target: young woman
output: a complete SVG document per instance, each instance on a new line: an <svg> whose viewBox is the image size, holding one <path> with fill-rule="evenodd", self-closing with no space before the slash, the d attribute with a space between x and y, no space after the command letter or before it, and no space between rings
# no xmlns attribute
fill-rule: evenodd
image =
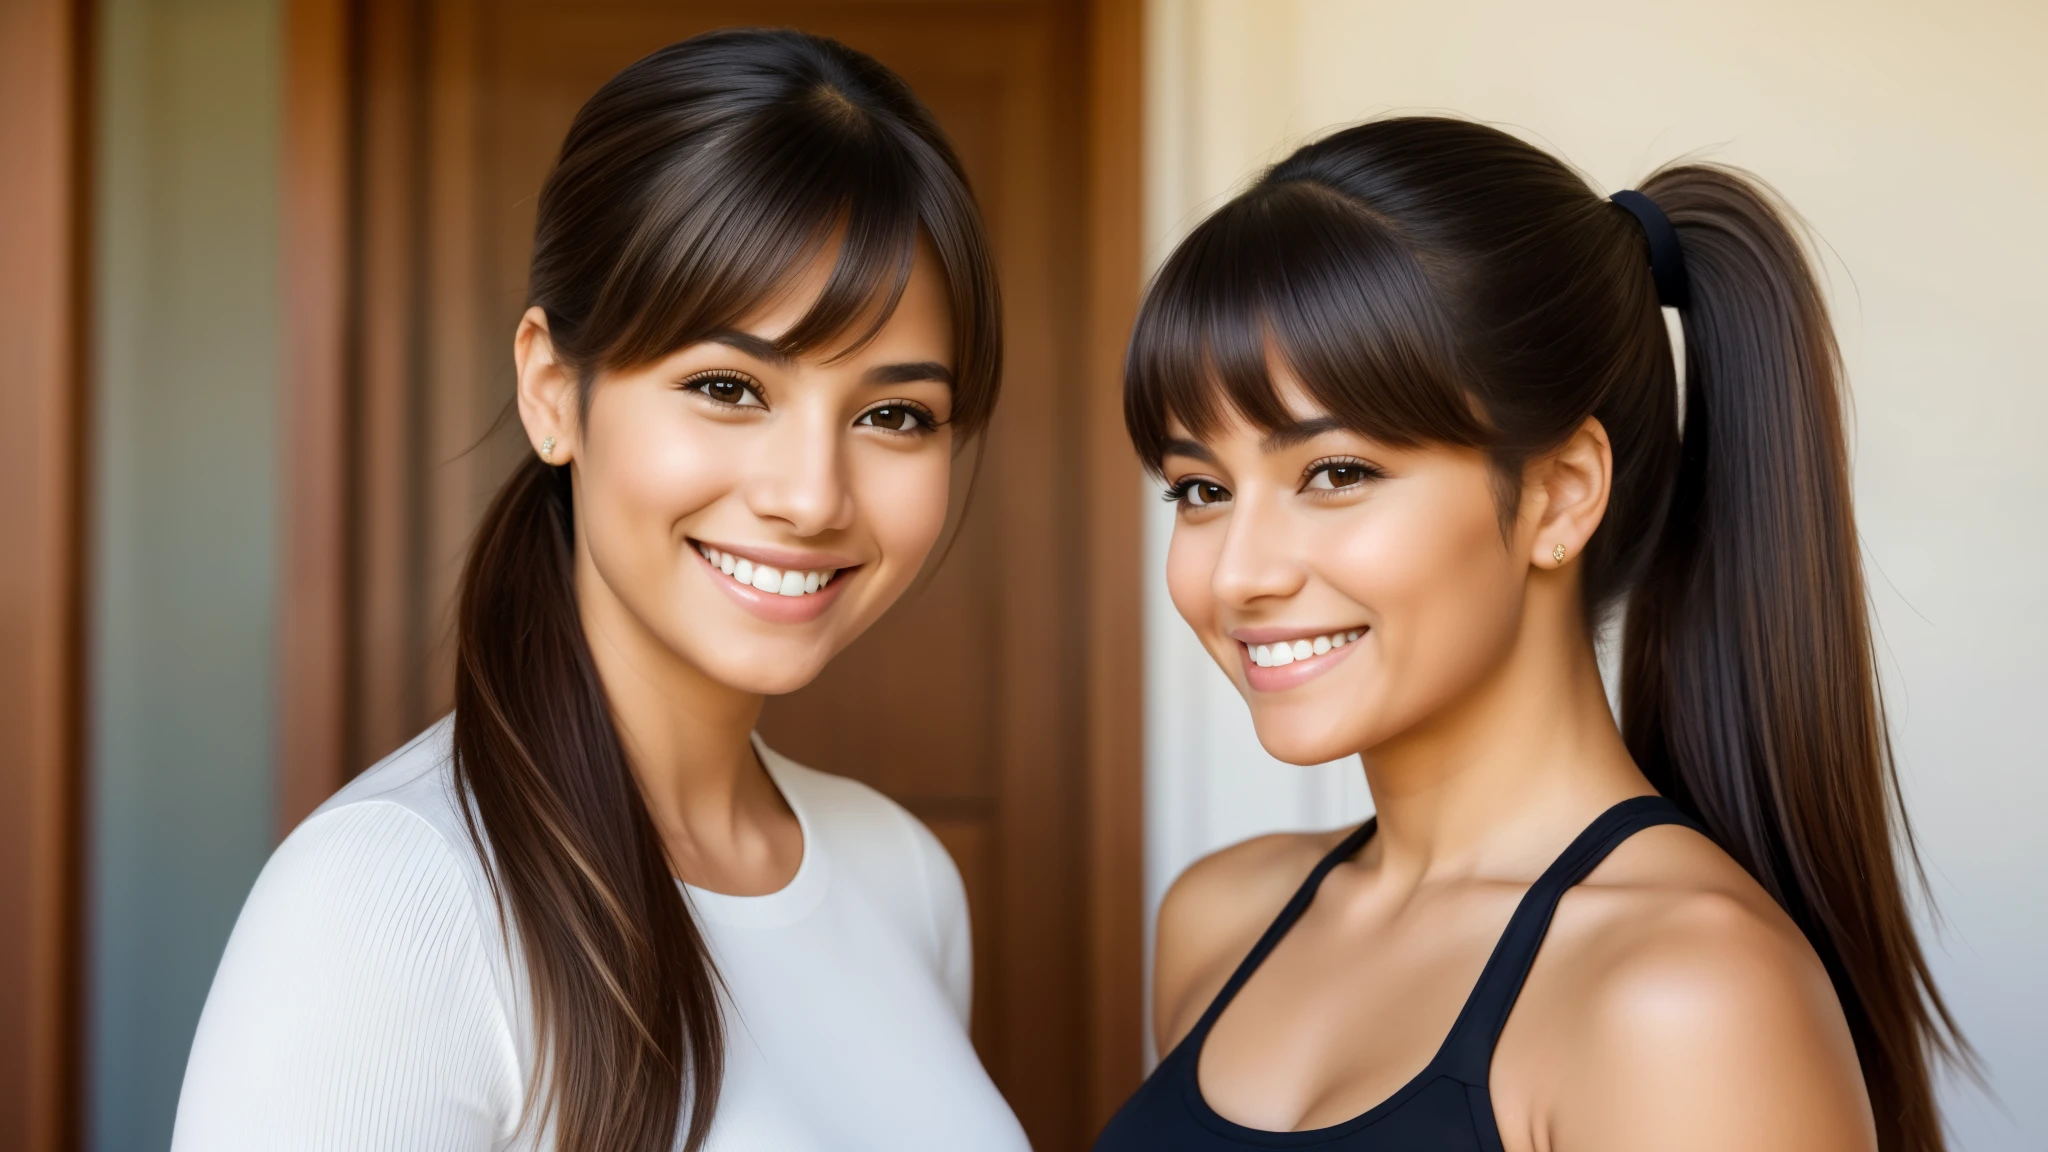
<svg viewBox="0 0 2048 1152"><path fill-rule="evenodd" d="M1163 1063L1099 1138L1098 1151L1312 1148L1320 1152L1543 1152L1933 1150L1943 1146L1928 1065L1955 1040L1910 924L1893 837L1901 822L1873 666L1851 509L1836 349L1816 281L1784 211L1753 181L1720 167L1674 166L1609 202L1554 158L1497 130L1445 118L1372 122L1301 149L1194 231L1164 266L1143 307L1130 352L1126 412L1135 442L1178 506L1167 577L1175 605L1246 698L1265 748L1301 765L1361 753L1378 816L1354 831L1265 837L1216 853L1178 880L1159 915L1155 1023ZM1614 605L1626 606L1618 727L1596 662L1594 635ZM1682 317L1684 372L1678 374L1660 303Z"/></svg>
<svg viewBox="0 0 2048 1152"><path fill-rule="evenodd" d="M977 1061L966 1031L970 963L964 890L949 857L919 821L869 788L788 762L749 734L766 696L801 687L901 595L942 531L953 450L988 421L999 378L998 306L987 243L957 162L930 117L898 79L858 52L799 33L727 32L685 41L631 65L581 109L539 200L528 309L516 332L518 409L534 451L487 512L462 581L455 713L337 794L282 844L252 892L221 964L191 1055L174 1140L178 1149L384 1148L621 1150L1024 1149L1023 1133ZM875 723L916 722L878 702Z"/></svg>

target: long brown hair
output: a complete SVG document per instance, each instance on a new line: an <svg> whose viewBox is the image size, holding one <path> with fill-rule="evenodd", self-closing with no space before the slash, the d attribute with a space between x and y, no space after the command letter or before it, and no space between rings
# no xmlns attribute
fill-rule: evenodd
<svg viewBox="0 0 2048 1152"><path fill-rule="evenodd" d="M1788 212L1759 181L1724 167L1690 163L1661 169L1641 187L1675 226L1689 279L1682 430L1676 371L1640 224L1553 157L1501 131L1452 118L1395 118L1354 127L1302 148L1195 229L1163 266L1141 309L1127 364L1126 419L1139 451L1157 471L1170 417L1204 435L1231 409L1267 429L1289 419L1267 370L1276 353L1315 401L1350 428L1395 445L1442 443L1485 448L1494 462L1504 523L1512 523L1525 461L1562 443L1591 415L1610 433L1615 473L1607 514L1581 558L1588 623L1626 597L1621 724L1633 756L1655 786L1696 817L1795 920L1825 965L1848 1020L1886 1152L1935 1152L1945 1143L1931 1088L1931 1058L1963 1051L1912 926L1900 865L1913 859L1878 690L1850 495L1839 356L1819 285Z"/></svg>
<svg viewBox="0 0 2048 1152"><path fill-rule="evenodd" d="M743 320L833 242L836 263L818 300L777 345L791 356L874 335L901 296L920 237L934 247L947 282L955 327L955 428L969 438L985 425L996 398L1001 350L997 294L986 237L959 163L930 116L900 79L860 52L795 31L707 33L652 54L613 77L577 114L539 199L529 301L545 311L554 353L578 374L585 408L600 372L644 364ZM709 1132L721 1084L723 1043L717 976L632 774L583 633L575 595L571 470L529 458L507 481L487 511L463 574L458 615L454 736L456 780L505 920L527 970L538 1052L524 1119L569 1152L667 1152L683 1127L685 1150L699 1149Z"/></svg>

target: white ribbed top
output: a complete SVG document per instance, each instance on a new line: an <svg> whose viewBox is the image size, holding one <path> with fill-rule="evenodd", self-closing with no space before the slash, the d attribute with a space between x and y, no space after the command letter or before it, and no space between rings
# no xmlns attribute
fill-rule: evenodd
<svg viewBox="0 0 2048 1152"><path fill-rule="evenodd" d="M521 960L503 937L483 865L463 825L449 762L452 723L446 719L339 792L280 845L252 890L224 954L194 1040L172 1141L175 1152L311 1149L547 1149L553 1140L520 1121L534 1050ZM965 893L950 857L920 821L866 785L796 765L755 740L757 752L801 824L805 850L797 875L778 893L746 898L685 887L726 987L727 1071L709 1147L714 1152L826 1149L1026 1149L1024 1134L977 1060L966 1033L971 961Z"/></svg>

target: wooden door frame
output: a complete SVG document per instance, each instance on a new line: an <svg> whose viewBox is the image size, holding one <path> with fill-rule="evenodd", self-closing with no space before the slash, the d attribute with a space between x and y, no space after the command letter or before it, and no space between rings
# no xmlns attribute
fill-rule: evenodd
<svg viewBox="0 0 2048 1152"><path fill-rule="evenodd" d="M1136 1085L1142 1073L1142 780L1141 525L1139 471L1123 430L1119 386L1123 350L1141 282L1143 1L1085 0L1087 301L1083 334L1086 522L1080 535L1090 555L1082 571L1131 573L1127 581L1088 581L1084 694L1088 1067L1085 1113L1099 1127ZM283 237L285 302L279 682L278 831L284 834L360 767L348 763L351 679L352 518L376 512L351 505L352 389L362 373L351 357L364 317L351 313L351 265L366 193L359 165L362 5L348 0L290 0L287 11Z"/></svg>
<svg viewBox="0 0 2048 1152"><path fill-rule="evenodd" d="M1089 561L1080 571L1130 573L1128 580L1088 580L1085 709L1086 798L1088 805L1088 1048L1091 1058L1086 1105L1093 1129L1099 1129L1137 1086L1143 1074L1143 792L1142 525L1139 468L1123 427L1121 383L1124 351L1136 310L1142 278L1144 0L1094 0L1086 6L1088 258L1084 376L1087 519L1084 536Z"/></svg>
<svg viewBox="0 0 2048 1152"><path fill-rule="evenodd" d="M0 1147L49 1152L78 1146L81 1091L82 853L85 532L88 394L92 6L79 0L14 0L0 9L0 246L0 397L10 432L0 463L0 538L8 542L0 552L0 731L8 735L8 753L0 759Z"/></svg>

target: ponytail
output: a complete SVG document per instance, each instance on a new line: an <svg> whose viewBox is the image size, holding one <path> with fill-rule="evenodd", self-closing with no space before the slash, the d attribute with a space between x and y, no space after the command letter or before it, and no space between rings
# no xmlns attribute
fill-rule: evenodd
<svg viewBox="0 0 2048 1152"><path fill-rule="evenodd" d="M532 992L537 1058L526 1121L567 1149L671 1149L679 1123L679 1082L686 1076L691 1104L684 1149L695 1152L707 1137L722 1076L723 1031L710 955L678 891L660 839L631 773L586 643L573 586L573 518L568 469L528 459L500 491L484 518L461 581L455 699L455 772L472 838L487 861L508 936L518 939Z"/></svg>
<svg viewBox="0 0 2048 1152"><path fill-rule="evenodd" d="M1727 169L1689 164L1660 172L1643 187L1677 230L1691 292L1684 319L1685 388L1682 448L1668 513L1628 607L1621 700L1627 746L1653 784L1699 819L1796 921L1826 967L1849 1022L1885 1152L1935 1152L1945 1146L1929 1075L1934 1054L1959 1055L1960 1040L1914 933L1894 841L1913 859L1880 696L1852 509L1839 354L1819 285L1786 213L1760 185Z"/></svg>

